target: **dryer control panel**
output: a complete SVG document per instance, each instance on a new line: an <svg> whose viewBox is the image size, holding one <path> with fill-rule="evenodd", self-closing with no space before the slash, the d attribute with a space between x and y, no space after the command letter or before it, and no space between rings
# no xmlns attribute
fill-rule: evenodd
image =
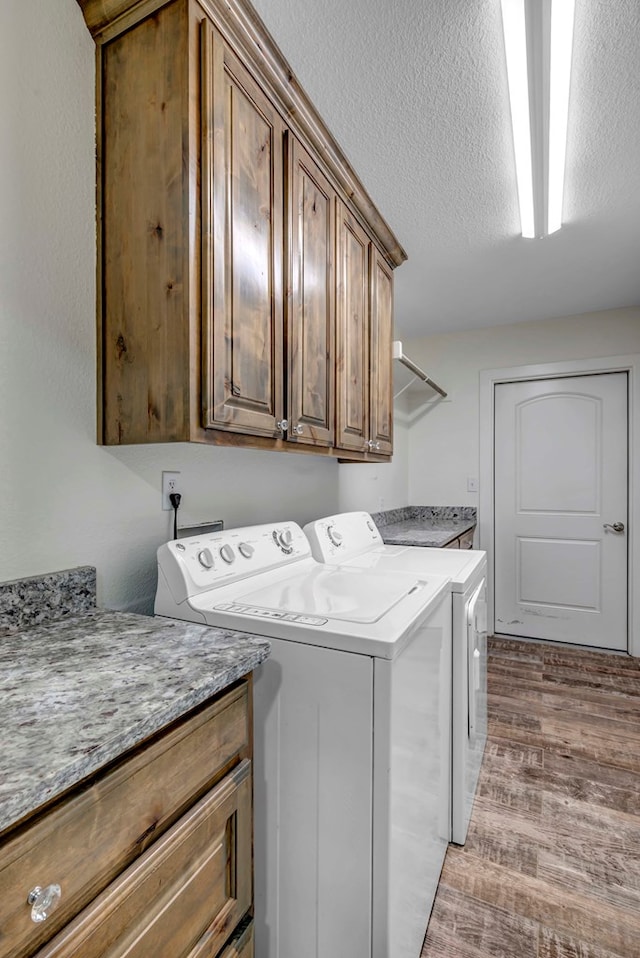
<svg viewBox="0 0 640 958"><path fill-rule="evenodd" d="M310 543L313 557L322 562L330 562L343 561L373 547L383 545L383 540L370 514L363 512L351 512L318 519L304 526L304 532Z"/></svg>

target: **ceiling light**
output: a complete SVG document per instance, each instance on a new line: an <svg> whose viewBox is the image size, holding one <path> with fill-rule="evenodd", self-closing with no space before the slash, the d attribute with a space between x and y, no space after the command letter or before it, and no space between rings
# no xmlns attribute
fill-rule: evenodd
<svg viewBox="0 0 640 958"><path fill-rule="evenodd" d="M526 237L541 237L557 231L561 225L575 0L501 0L517 179L522 235Z"/></svg>

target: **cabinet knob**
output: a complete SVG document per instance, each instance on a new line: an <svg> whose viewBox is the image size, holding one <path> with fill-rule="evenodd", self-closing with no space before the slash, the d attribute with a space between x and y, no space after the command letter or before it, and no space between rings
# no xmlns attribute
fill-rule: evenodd
<svg viewBox="0 0 640 958"><path fill-rule="evenodd" d="M374 451L375 450L379 450L380 448L380 442L378 441L374 441L373 439L369 439L366 444L369 449L370 450Z"/></svg>
<svg viewBox="0 0 640 958"><path fill-rule="evenodd" d="M27 899L27 903L32 906L31 911L31 918L34 923L39 923L47 919L50 915L58 906L62 894L60 885L56 884L51 884L45 887L35 886L29 893Z"/></svg>
<svg viewBox="0 0 640 958"><path fill-rule="evenodd" d="M296 435L300 435L303 433L304 429L303 425L299 424L297 424L291 429L292 433Z"/></svg>
<svg viewBox="0 0 640 958"><path fill-rule="evenodd" d="M277 421L276 425L278 429L283 433L288 430L289 424L288 419L282 419Z"/></svg>

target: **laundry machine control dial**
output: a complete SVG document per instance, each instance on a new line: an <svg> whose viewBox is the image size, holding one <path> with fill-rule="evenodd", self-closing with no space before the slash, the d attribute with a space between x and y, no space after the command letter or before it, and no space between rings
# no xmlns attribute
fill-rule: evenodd
<svg viewBox="0 0 640 958"><path fill-rule="evenodd" d="M235 561L235 554L233 548L228 544L224 544L220 549L220 555L224 562L230 565Z"/></svg>
<svg viewBox="0 0 640 958"><path fill-rule="evenodd" d="M214 560L212 552L209 548L204 548L198 552L198 560L201 566L206 569L212 569L214 565Z"/></svg>
<svg viewBox="0 0 640 958"><path fill-rule="evenodd" d="M238 545L238 549L240 553L244 558L249 559L253 556L255 549L250 543L242 542Z"/></svg>
<svg viewBox="0 0 640 958"><path fill-rule="evenodd" d="M286 528L282 530L274 530L273 537L276 543L285 554L290 554L293 550L292 540L293 536L290 529Z"/></svg>
<svg viewBox="0 0 640 958"><path fill-rule="evenodd" d="M342 533L334 526L332 525L327 527L327 535L330 541L334 546L338 547L342 545L343 539Z"/></svg>

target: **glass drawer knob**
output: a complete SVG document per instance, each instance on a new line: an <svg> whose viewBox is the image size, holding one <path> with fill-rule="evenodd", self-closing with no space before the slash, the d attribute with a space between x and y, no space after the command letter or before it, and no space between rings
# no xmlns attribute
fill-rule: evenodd
<svg viewBox="0 0 640 958"><path fill-rule="evenodd" d="M28 894L27 903L32 906L31 911L31 918L34 923L38 923L46 920L57 907L61 899L61 887L57 884L51 884L43 888L39 886L34 887Z"/></svg>

